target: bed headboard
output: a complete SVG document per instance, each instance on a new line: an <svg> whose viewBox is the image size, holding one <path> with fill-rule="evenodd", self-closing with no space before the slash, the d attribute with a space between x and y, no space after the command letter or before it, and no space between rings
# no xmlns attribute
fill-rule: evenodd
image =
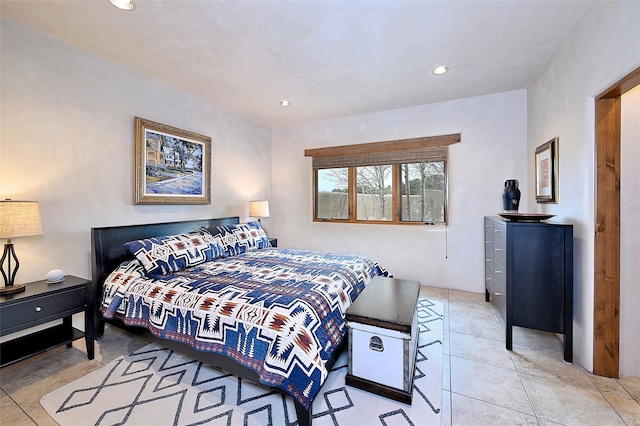
<svg viewBox="0 0 640 426"><path fill-rule="evenodd" d="M208 219L148 224L93 228L91 232L92 254L92 278L94 290L94 296L93 301L97 301L101 296L104 281L108 274L124 261L133 258L129 251L123 244L129 241L157 236L173 235L193 231L202 227L208 228L215 234L215 226L235 224L239 223L239 217L225 217Z"/></svg>

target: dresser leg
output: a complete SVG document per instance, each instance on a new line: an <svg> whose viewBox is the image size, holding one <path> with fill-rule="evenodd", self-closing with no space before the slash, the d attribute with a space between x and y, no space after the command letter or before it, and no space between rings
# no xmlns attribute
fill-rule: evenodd
<svg viewBox="0 0 640 426"><path fill-rule="evenodd" d="M505 332L506 338L506 349L510 351L512 350L512 326L508 321L507 323Z"/></svg>
<svg viewBox="0 0 640 426"><path fill-rule="evenodd" d="M568 363L573 363L573 356L572 329L572 325L570 325L565 329L565 333L563 337L564 355L564 361Z"/></svg>

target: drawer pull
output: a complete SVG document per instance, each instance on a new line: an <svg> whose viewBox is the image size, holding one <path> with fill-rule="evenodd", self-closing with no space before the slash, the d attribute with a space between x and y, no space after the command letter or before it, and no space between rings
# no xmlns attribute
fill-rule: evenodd
<svg viewBox="0 0 640 426"><path fill-rule="evenodd" d="M36 308L35 306L35 311L38 312L39 312L43 309L39 306L37 306Z"/></svg>
<svg viewBox="0 0 640 426"><path fill-rule="evenodd" d="M370 341L369 348L377 352L383 352L384 350L384 346L382 341L378 336L374 336L370 338Z"/></svg>
<svg viewBox="0 0 640 426"><path fill-rule="evenodd" d="M496 296L502 296L505 294L503 293L496 292L495 295Z"/></svg>

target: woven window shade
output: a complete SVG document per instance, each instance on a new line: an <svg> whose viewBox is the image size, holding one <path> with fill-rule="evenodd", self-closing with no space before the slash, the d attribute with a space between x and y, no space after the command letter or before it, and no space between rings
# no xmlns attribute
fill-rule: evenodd
<svg viewBox="0 0 640 426"><path fill-rule="evenodd" d="M387 165L392 164L442 161L446 161L447 149L446 145L439 147L433 147L416 150L409 150L385 152L351 155L319 157L313 157L313 168L334 168L364 166Z"/></svg>
<svg viewBox="0 0 640 426"><path fill-rule="evenodd" d="M446 161L447 151L447 146L461 141L461 133L399 140L311 149L305 150L305 155L313 158L312 164L314 169L366 166L437 161Z"/></svg>

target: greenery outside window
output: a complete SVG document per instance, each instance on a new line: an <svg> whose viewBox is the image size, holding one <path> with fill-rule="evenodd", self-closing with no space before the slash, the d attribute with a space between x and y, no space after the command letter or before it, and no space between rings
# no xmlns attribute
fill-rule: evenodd
<svg viewBox="0 0 640 426"><path fill-rule="evenodd" d="M314 203L314 221L393 224L446 224L447 194L447 145L460 141L460 134L394 141L306 150L304 155L313 157Z"/></svg>

